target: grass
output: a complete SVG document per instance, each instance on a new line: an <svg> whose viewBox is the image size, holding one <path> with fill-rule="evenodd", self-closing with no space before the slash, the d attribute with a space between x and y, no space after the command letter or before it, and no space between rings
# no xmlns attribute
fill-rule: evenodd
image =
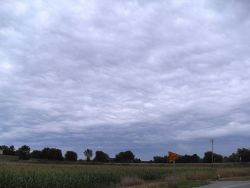
<svg viewBox="0 0 250 188"><path fill-rule="evenodd" d="M226 178L239 177L246 177L250 176L250 168L248 167L243 168L245 167L238 168L240 167L236 168L238 167L234 167L232 168L219 168L217 171L218 175L222 178Z"/></svg>
<svg viewBox="0 0 250 188"><path fill-rule="evenodd" d="M101 164L97 165L77 164L49 164L14 162L2 162L0 165L0 188L4 187L19 188L25 187L26 188L32 187L41 188L46 188L50 187L57 188L71 187L76 188L106 188L110 187L114 188L118 187L143 188L159 188L163 187L168 188L186 188L193 187L205 184L210 180L215 180L219 177L222 178L230 178L239 177L247 179L250 177L250 166L217 166L213 167L205 165L177 165L176 172L176 176L175 180L173 179L171 166L141 165L113 165Z"/></svg>
<svg viewBox="0 0 250 188"><path fill-rule="evenodd" d="M18 156L4 155L0 155L0 161L7 161L5 162L10 161L18 161Z"/></svg>
<svg viewBox="0 0 250 188"><path fill-rule="evenodd" d="M94 187L114 187L121 182L124 178L136 178L140 179L144 181L150 181L164 178L167 174L171 173L168 171L170 170L163 167L139 166L133 167L135 166L99 165L80 165L58 164L43 164L21 163L2 163L0 166L0 187L44 187L42 188L51 187L87 187L85 188Z"/></svg>

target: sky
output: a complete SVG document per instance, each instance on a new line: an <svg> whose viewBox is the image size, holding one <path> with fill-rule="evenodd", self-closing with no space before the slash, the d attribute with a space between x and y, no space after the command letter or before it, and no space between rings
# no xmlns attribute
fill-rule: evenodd
<svg viewBox="0 0 250 188"><path fill-rule="evenodd" d="M83 158L83 151L88 148L105 151L112 157L120 151L132 150L137 157L147 160L156 155L166 155L168 151L174 151L180 154L198 154L202 157L204 152L211 149L210 139L215 139L215 152L226 155L236 151L240 147L249 147L250 139L250 22L250 2L246 0L135 0L60 0L55 1L45 0L0 0L0 144L20 146L27 143L32 149L41 149L45 147L57 147L64 151L73 150L78 152L79 158Z"/></svg>

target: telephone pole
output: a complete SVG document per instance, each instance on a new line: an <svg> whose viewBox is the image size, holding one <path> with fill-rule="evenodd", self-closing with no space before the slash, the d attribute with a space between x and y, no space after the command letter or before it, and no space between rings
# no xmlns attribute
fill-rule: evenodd
<svg viewBox="0 0 250 188"><path fill-rule="evenodd" d="M212 152L211 155L211 163L213 167L214 158L213 154L214 155L213 153L215 152L213 152L214 148L214 139L211 139Z"/></svg>

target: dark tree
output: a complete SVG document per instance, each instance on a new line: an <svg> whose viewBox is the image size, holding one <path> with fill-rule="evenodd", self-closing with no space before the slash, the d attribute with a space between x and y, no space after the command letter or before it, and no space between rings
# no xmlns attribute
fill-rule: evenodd
<svg viewBox="0 0 250 188"><path fill-rule="evenodd" d="M241 157L240 156L240 155L236 153L232 153L230 156L226 157L224 157L224 162L240 162Z"/></svg>
<svg viewBox="0 0 250 188"><path fill-rule="evenodd" d="M19 159L24 160L28 160L30 157L30 147L26 145L21 146L17 151L17 155L19 156Z"/></svg>
<svg viewBox="0 0 250 188"><path fill-rule="evenodd" d="M209 151L204 153L203 162L206 163L212 163L212 152Z"/></svg>
<svg viewBox="0 0 250 188"><path fill-rule="evenodd" d="M42 158L42 152L43 151L35 150L31 152L30 156L31 158L40 159Z"/></svg>
<svg viewBox="0 0 250 188"><path fill-rule="evenodd" d="M107 154L102 151L96 151L94 161L99 162L108 162L109 161L109 157L108 154Z"/></svg>
<svg viewBox="0 0 250 188"><path fill-rule="evenodd" d="M15 155L16 154L15 149L13 145L9 147L5 145L1 145L3 146L0 146L0 148L3 152L3 155Z"/></svg>
<svg viewBox="0 0 250 188"><path fill-rule="evenodd" d="M167 156L161 157L163 156L154 156L153 158L153 162L156 163L167 163Z"/></svg>
<svg viewBox="0 0 250 188"><path fill-rule="evenodd" d="M15 148L12 144L9 148L9 155L15 155L16 153L15 152Z"/></svg>
<svg viewBox="0 0 250 188"><path fill-rule="evenodd" d="M212 152L210 151L206 152L204 154L203 162L207 163L211 163L212 161ZM224 162L223 161L223 156L215 153L213 153L213 162L218 163Z"/></svg>
<svg viewBox="0 0 250 188"><path fill-rule="evenodd" d="M223 156L219 154L216 154L215 152L214 158L214 162L217 163L222 163L223 161Z"/></svg>
<svg viewBox="0 0 250 188"><path fill-rule="evenodd" d="M52 148L44 148L42 151L42 157L43 159L54 160L63 160L63 158L62 153L60 149Z"/></svg>
<svg viewBox="0 0 250 188"><path fill-rule="evenodd" d="M10 148L9 147L5 145L1 145L0 148L3 152L3 155L6 155L6 151Z"/></svg>
<svg viewBox="0 0 250 188"><path fill-rule="evenodd" d="M78 157L76 152L72 151L67 151L65 155L65 160L70 161L77 161L77 157Z"/></svg>
<svg viewBox="0 0 250 188"><path fill-rule="evenodd" d="M139 158L135 158L133 162L136 163L141 163L141 159Z"/></svg>
<svg viewBox="0 0 250 188"><path fill-rule="evenodd" d="M190 158L191 163L198 163L202 160L201 159L197 154L193 154Z"/></svg>
<svg viewBox="0 0 250 188"><path fill-rule="evenodd" d="M126 151L124 152L120 152L120 153L116 155L115 160L117 162L121 162L126 163L133 162L135 157L133 153L130 151Z"/></svg>
<svg viewBox="0 0 250 188"><path fill-rule="evenodd" d="M240 149L238 149L237 154L239 157L241 162L250 162L250 149L242 148Z"/></svg>
<svg viewBox="0 0 250 188"><path fill-rule="evenodd" d="M89 162L93 154L92 150L91 149L86 149L84 152L85 157L86 156L88 162Z"/></svg>
<svg viewBox="0 0 250 188"><path fill-rule="evenodd" d="M182 156L178 159L177 160L176 162L179 163L196 163L200 162L200 157L196 154L192 154L194 155L186 155Z"/></svg>

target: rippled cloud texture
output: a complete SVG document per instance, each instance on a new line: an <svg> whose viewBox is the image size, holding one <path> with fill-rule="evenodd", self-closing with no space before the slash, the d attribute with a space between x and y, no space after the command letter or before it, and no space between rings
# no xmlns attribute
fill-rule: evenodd
<svg viewBox="0 0 250 188"><path fill-rule="evenodd" d="M46 0L0 1L0 144L26 144L39 149L46 146L63 148L65 150L75 150L81 153L86 147L107 151L111 156L121 150L132 149L138 157L149 159L156 154L165 154L169 149L182 153L196 153L200 154L209 149L209 138L215 138L216 151L223 154L231 153L238 147L249 146L250 136L250 40L249 33L250 29L249 0L182 1L160 0L156 1L136 0L121 1L109 0L102 1L68 0L52 1Z"/></svg>

